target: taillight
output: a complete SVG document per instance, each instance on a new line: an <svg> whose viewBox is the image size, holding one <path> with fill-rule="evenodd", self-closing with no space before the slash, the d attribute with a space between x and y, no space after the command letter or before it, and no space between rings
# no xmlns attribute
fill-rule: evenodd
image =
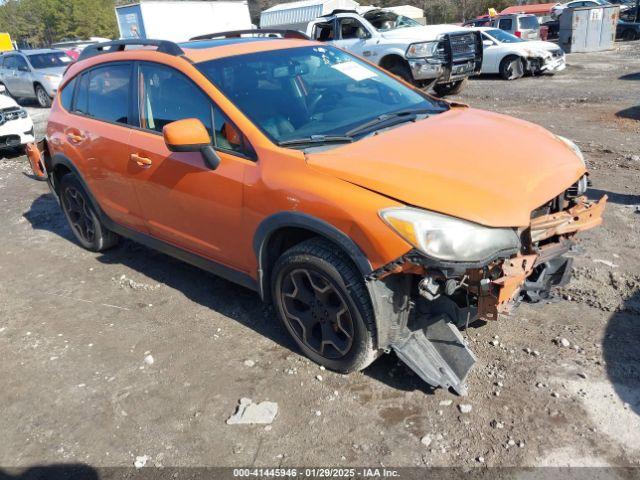
<svg viewBox="0 0 640 480"><path fill-rule="evenodd" d="M522 34L523 33L519 31L515 31L514 34L516 37L521 38Z"/></svg>

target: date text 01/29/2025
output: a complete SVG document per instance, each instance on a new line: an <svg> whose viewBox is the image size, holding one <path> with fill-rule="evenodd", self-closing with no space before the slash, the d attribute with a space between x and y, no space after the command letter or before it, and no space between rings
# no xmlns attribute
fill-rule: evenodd
<svg viewBox="0 0 640 480"><path fill-rule="evenodd" d="M295 478L297 477L304 478L399 478L399 473L396 469L382 468L237 468L233 470L233 477L238 478L246 477L251 478Z"/></svg>

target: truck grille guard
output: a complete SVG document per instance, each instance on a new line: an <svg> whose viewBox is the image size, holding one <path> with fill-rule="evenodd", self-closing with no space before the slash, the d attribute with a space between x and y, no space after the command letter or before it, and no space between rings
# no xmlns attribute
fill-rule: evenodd
<svg viewBox="0 0 640 480"><path fill-rule="evenodd" d="M461 64L474 61L474 73L479 74L482 64L483 53L482 42L479 32L472 32L456 33L446 34L439 49L440 56L452 65Z"/></svg>

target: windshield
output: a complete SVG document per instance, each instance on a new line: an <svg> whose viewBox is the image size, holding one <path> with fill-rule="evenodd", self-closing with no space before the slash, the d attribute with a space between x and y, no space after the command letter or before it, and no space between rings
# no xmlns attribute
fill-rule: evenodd
<svg viewBox="0 0 640 480"><path fill-rule="evenodd" d="M486 34L492 37L499 42L504 43L515 43L524 42L524 40L511 34L499 29L492 29L484 31Z"/></svg>
<svg viewBox="0 0 640 480"><path fill-rule="evenodd" d="M395 12L380 10L374 10L365 14L364 18L368 20L378 31L387 31L400 28L420 26L420 23L408 17L394 13Z"/></svg>
<svg viewBox="0 0 640 480"><path fill-rule="evenodd" d="M233 56L204 62L196 66L208 78L257 126L276 143L294 139L315 136L343 136L354 129L382 115L409 110L426 110L430 113L438 113L449 109L446 103L424 96L381 71L370 66L347 53L332 47L310 46Z"/></svg>
<svg viewBox="0 0 640 480"><path fill-rule="evenodd" d="M30 62L34 69L40 69L60 67L65 67L73 61L66 53L61 51L62 52L54 52L28 55L29 62Z"/></svg>

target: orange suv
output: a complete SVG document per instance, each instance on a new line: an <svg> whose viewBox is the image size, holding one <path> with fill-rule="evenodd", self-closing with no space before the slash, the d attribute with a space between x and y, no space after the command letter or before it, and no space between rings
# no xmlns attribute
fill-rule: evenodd
<svg viewBox="0 0 640 480"><path fill-rule="evenodd" d="M51 109L44 146L28 151L37 174L46 178L58 199L79 244L96 252L112 247L122 235L257 291L263 301L272 302L291 337L308 357L332 370L348 372L365 368L379 353L393 351L426 382L465 394L465 377L476 359L459 332L474 321L497 319L522 301L538 301L570 278L571 258L566 256L577 232L600 224L606 197L595 203L586 199L587 175L583 156L572 142L524 121L434 98L346 51L289 34L268 36L233 32L177 44L165 41L129 40L89 46L66 73ZM491 150L477 148L493 137Z"/></svg>

